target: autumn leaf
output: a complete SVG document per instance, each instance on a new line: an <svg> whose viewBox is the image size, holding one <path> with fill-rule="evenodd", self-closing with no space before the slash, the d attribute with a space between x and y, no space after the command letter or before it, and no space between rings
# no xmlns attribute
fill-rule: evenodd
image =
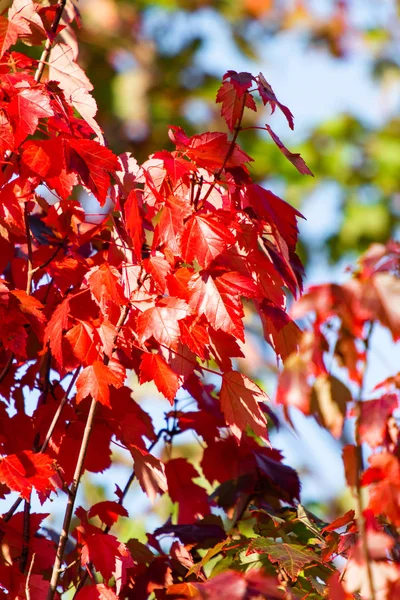
<svg viewBox="0 0 400 600"><path fill-rule="evenodd" d="M21 90L18 94L14 96L9 105L9 114L14 124L15 145L20 144L29 134L33 134L37 129L40 118L47 118L53 116L53 111L48 96L39 88L26 88Z"/></svg>
<svg viewBox="0 0 400 600"><path fill-rule="evenodd" d="M57 362L62 366L63 364L62 341L63 337L63 333L68 327L69 318L70 312L69 299L67 298L57 306L50 319L45 329L44 335L45 340L49 342L50 348Z"/></svg>
<svg viewBox="0 0 400 600"><path fill-rule="evenodd" d="M271 111L273 114L277 105L282 112L286 118L290 128L294 129L293 115L290 110L286 106L279 102L272 88L265 78L261 71L256 79L258 87L259 92L264 105L268 103L271 107Z"/></svg>
<svg viewBox="0 0 400 600"><path fill-rule="evenodd" d="M103 501L97 503L90 507L88 513L88 517L91 518L97 515L101 521L107 526L110 527L117 522L120 516L128 517L128 512L125 507L121 506L119 503L110 501Z"/></svg>
<svg viewBox="0 0 400 600"><path fill-rule="evenodd" d="M89 188L98 200L102 207L105 203L108 191L111 184L110 173L119 170L119 163L117 158L110 150L94 140L82 139L77 140L70 138L65 140L67 152L67 171L76 173L81 179L83 184Z"/></svg>
<svg viewBox="0 0 400 600"><path fill-rule="evenodd" d="M250 551L255 551L261 554L266 554L272 563L278 563L279 567L283 569L294 583L300 573L306 565L313 563L321 563L320 559L317 554L303 546L298 544L276 543L265 538L255 538L250 544Z"/></svg>
<svg viewBox="0 0 400 600"><path fill-rule="evenodd" d="M254 383L244 375L235 371L228 371L223 374L222 379L222 384L219 397L220 397L221 407L227 423L236 439L240 440L247 425L261 438L268 439L267 424L266 418L259 406L259 402L269 401L268 396Z"/></svg>
<svg viewBox="0 0 400 600"><path fill-rule="evenodd" d="M185 458L177 458L167 462L165 466L165 470L168 486L168 492L172 501L179 503L179 510L178 523L188 523L192 522L199 516L203 516L209 514L210 510L207 493L204 489L193 482L192 480L200 475L195 469Z"/></svg>
<svg viewBox="0 0 400 600"><path fill-rule="evenodd" d="M140 341L142 343L152 336L160 343L172 349L176 349L178 345L180 336L179 321L185 318L189 313L189 307L183 299L171 298L159 301L158 305L143 312L137 319L137 329Z"/></svg>
<svg viewBox="0 0 400 600"><path fill-rule="evenodd" d="M123 385L123 381L107 366L103 362L96 360L93 364L87 367L80 372L76 382L76 387L77 391L76 398L76 402L78 403L85 399L87 396L91 396L93 399L106 406L111 406L109 401L110 395L109 386L120 387Z"/></svg>
<svg viewBox="0 0 400 600"><path fill-rule="evenodd" d="M120 561L125 569L133 566L133 561L128 549L123 543L119 542L115 536L101 532L86 536L84 544L82 548L81 559L83 567L90 562L103 577L107 582L117 571L117 562Z"/></svg>
<svg viewBox="0 0 400 600"><path fill-rule="evenodd" d="M348 404L352 402L352 396L348 388L338 379L331 375L319 375L316 379L313 385L311 393L311 412L315 413L322 426L329 430L336 439L340 438L343 428L344 420L346 416Z"/></svg>
<svg viewBox="0 0 400 600"><path fill-rule="evenodd" d="M90 271L87 277L87 281L93 298L99 306L102 312L106 315L111 305L117 305L118 307L127 303L121 282L120 274L117 269L104 262L101 266Z"/></svg>
<svg viewBox="0 0 400 600"><path fill-rule="evenodd" d="M194 314L205 315L210 325L216 330L221 330L244 341L244 329L242 320L243 314L242 304L239 297L224 293L226 289L224 285L220 286L217 278L213 278L210 273L204 271L201 273L197 273L192 276L188 284L188 288L190 292L189 306Z"/></svg>
<svg viewBox="0 0 400 600"><path fill-rule="evenodd" d="M113 589L108 587L104 584L94 584L96 585L85 586L78 592L76 596L76 600L118 600L118 597L113 590Z"/></svg>
<svg viewBox="0 0 400 600"><path fill-rule="evenodd" d="M301 174L314 176L313 174L304 161L300 154L295 154L290 152L284 145L268 124L265 124L266 129L277 146L282 153L295 167Z"/></svg>
<svg viewBox="0 0 400 600"><path fill-rule="evenodd" d="M142 356L140 370L140 382L141 384L146 382L153 381L160 392L173 404L177 391L181 385L181 381L179 377L170 367L159 354L145 353Z"/></svg>
<svg viewBox="0 0 400 600"><path fill-rule="evenodd" d="M250 73L236 73L232 71L228 71L224 76L224 80L220 88L217 93L216 102L222 104L221 110L221 114L224 118L231 132L232 132L241 118L245 107L250 109L256 112L257 108L254 99L248 91L253 84L254 78Z"/></svg>
<svg viewBox="0 0 400 600"><path fill-rule="evenodd" d="M218 222L212 215L195 215L188 220L183 233L181 243L183 260L187 263L191 263L196 259L201 268L207 269L213 260L221 254L224 250L235 242L234 236L223 224Z"/></svg>
<svg viewBox="0 0 400 600"><path fill-rule="evenodd" d="M136 475L143 490L153 503L157 494L161 494L168 491L164 465L158 458L147 452L144 452L136 448L130 448L134 462Z"/></svg>
<svg viewBox="0 0 400 600"><path fill-rule="evenodd" d="M360 403L359 432L362 441L369 444L371 448L375 448L383 443L386 431L388 419L393 412L398 406L398 395L393 393L384 394L380 399L365 401Z"/></svg>
<svg viewBox="0 0 400 600"><path fill-rule="evenodd" d="M19 493L24 499L29 500L32 488L35 488L39 493L48 495L49 492L55 488L50 479L55 473L53 461L46 453L36 454L31 451L27 450L16 454L11 454L1 459L0 466L0 482L5 483L10 489Z"/></svg>

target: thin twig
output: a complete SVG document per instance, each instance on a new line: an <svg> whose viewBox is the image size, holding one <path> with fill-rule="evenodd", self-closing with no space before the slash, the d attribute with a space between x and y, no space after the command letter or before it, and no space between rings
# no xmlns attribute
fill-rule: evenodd
<svg viewBox="0 0 400 600"><path fill-rule="evenodd" d="M26 567L29 554L30 530L30 502L27 500L25 500L24 508L23 525L23 542L21 554L21 558L19 567L21 573L24 573Z"/></svg>
<svg viewBox="0 0 400 600"><path fill-rule="evenodd" d="M227 152L222 165L214 176L214 180L207 191L207 192L202 200L203 205L208 198L215 187L216 183L220 178L224 169L234 150L237 138L241 130L241 124L243 117L246 101L247 96L248 92L246 91L243 96L243 101L239 117L238 122L234 129L234 133Z"/></svg>
<svg viewBox="0 0 400 600"><path fill-rule="evenodd" d="M31 294L32 287L33 269L33 259L32 244L31 233L29 223L28 203L25 201L24 210L24 220L26 233L28 253L28 268L27 277L26 292L28 295Z"/></svg>
<svg viewBox="0 0 400 600"><path fill-rule="evenodd" d="M54 44L55 36L66 4L66 0L60 0L60 1L57 7L57 11L52 25L51 32L52 36L48 38L46 42L45 47L40 58L36 72L34 78L36 82L40 82L42 76L51 51Z"/></svg>
<svg viewBox="0 0 400 600"><path fill-rule="evenodd" d="M369 329L364 339L365 357L360 383L358 396L355 402L355 412L356 416L355 427L355 441L356 445L357 467L356 496L358 519L358 524L360 536L362 552L366 567L368 581L370 589L370 600L376 600L372 569L371 564L371 559L368 544L367 533L363 513L364 509L361 486L361 477L364 469L364 465L361 434L360 429L364 388L368 354L372 332L374 327L374 321L369 322Z"/></svg>
<svg viewBox="0 0 400 600"><path fill-rule="evenodd" d="M63 525L59 540L55 561L53 567L49 588L47 596L47 600L53 600L55 595L69 533L75 502L83 470L85 460L98 402L94 399L92 399L85 427L78 458L76 465L72 483L70 489L64 517ZM116 343L120 330L129 314L130 306L128 305L122 309L116 328L116 333L114 339L114 344ZM103 361L106 366L109 362L110 358L106 355Z"/></svg>
<svg viewBox="0 0 400 600"><path fill-rule="evenodd" d="M25 590L26 598L27 600L31 600L29 585L31 574L32 574L33 566L35 559L36 553L33 553L32 556L29 568L25 585Z"/></svg>
<svg viewBox="0 0 400 600"><path fill-rule="evenodd" d="M40 449L41 453L46 451L49 442L53 433L58 420L64 407L68 400L69 395L74 385L79 373L81 367L79 366L75 371L71 379L68 387L54 415L51 423L48 430L44 441Z"/></svg>
<svg viewBox="0 0 400 600"><path fill-rule="evenodd" d="M85 428L78 458L68 499L61 533L58 546L47 596L47 600L53 600L55 595L64 554L67 541L76 497L82 473L90 436L92 430L97 404L97 400L93 399L92 400Z"/></svg>
<svg viewBox="0 0 400 600"><path fill-rule="evenodd" d="M11 367L13 361L14 355L14 354L12 351L7 361L0 374L0 383L4 380L8 373Z"/></svg>

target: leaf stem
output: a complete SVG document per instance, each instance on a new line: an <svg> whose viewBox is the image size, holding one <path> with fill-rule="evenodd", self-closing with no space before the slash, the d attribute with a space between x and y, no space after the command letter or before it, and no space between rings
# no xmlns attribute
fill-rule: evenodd
<svg viewBox="0 0 400 600"><path fill-rule="evenodd" d="M202 200L203 205L212 192L224 169L233 152L235 147L236 141L241 130L241 124L243 117L246 101L246 96L248 92L246 91L243 96L243 101L239 118L237 124L234 129L234 133L227 152L222 165L214 176L214 180L207 191L207 192Z"/></svg>

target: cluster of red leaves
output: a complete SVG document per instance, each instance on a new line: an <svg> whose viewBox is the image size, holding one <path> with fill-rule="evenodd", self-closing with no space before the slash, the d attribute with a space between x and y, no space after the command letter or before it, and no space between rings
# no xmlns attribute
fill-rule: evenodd
<svg viewBox="0 0 400 600"><path fill-rule="evenodd" d="M1 492L4 498L14 491L24 500L24 511L15 513L19 500L1 519L2 557L0 567L0 597L32 599L53 598L74 586L76 600L156 597L218 597L222 586L231 586L237 598L260 596L283 598L272 557L269 570L240 575L233 570L207 584L197 550L233 542L211 508L218 505L237 520L251 502L259 509L297 503L301 489L297 475L268 444L266 393L235 367L234 359L242 356L245 311L252 308L262 319L265 337L279 357L285 358L297 349L301 331L287 314L285 288L295 296L301 289L302 266L296 254L298 212L275 195L252 181L249 169L250 157L236 144L244 109L257 110L255 94L274 111L278 106L293 129L293 117L288 108L279 102L263 75L228 72L216 97L233 138L215 131L189 137L180 127L171 127L172 150L157 151L141 166L128 153L117 157L104 144L89 81L77 62L77 47L73 24L77 14L71 2L43 5L32 0L14 0L8 14L0 16L0 349ZM110 443L115 440L131 452L135 476L150 499L165 493L178 505L177 521L160 529L178 537L166 555L154 534L146 547L131 539L126 545L108 532L121 516L129 515L123 505L125 493L118 491L117 502L107 501L75 512L80 524L72 531L77 543L66 548L61 534L57 560L54 539L39 532L44 515L30 513L31 490L35 489L42 503L56 491L73 503L82 471L103 472L112 465ZM209 485L221 484L212 498L196 481L200 473L185 457L163 461L150 452L162 435L155 432L150 416L134 401L125 382L128 371L136 373L139 383L151 381L175 408L173 435L190 429L206 443L201 466ZM101 206L110 201L113 209L93 223L78 202L83 191L93 196ZM11 49L18 41L45 48L39 61ZM310 173L302 159L290 153L268 126L276 145L301 172ZM181 387L194 401L190 412L178 410L176 397ZM68 566L60 579L59 569ZM213 372L213 385L206 377Z"/></svg>
<svg viewBox="0 0 400 600"><path fill-rule="evenodd" d="M394 414L399 406L399 373L374 386L373 399L365 398L365 372L368 366L371 341L376 328L383 327L389 331L395 343L400 338L400 286L398 277L400 264L400 244L390 241L386 246L375 244L360 258L359 267L344 285L326 284L313 287L293 306L292 316L299 319L314 314L313 327L302 334L299 352L287 357L279 383L277 399L284 407L289 419L289 407L295 407L307 415L312 415L339 440L342 435L345 418L355 419L355 444L345 444L342 455L347 483L358 502L358 510L363 509L363 524L357 537L358 527L352 511L324 529L328 546L324 553L327 558L337 555L347 557L348 561L343 581L335 577L331 581L332 598L353 598L353 593L359 592L363 598L378 598L394 600L398 597L400 587L399 538L400 514L400 468L399 431ZM342 381L329 373L326 366L328 357L330 368L334 357L339 374L352 384L353 394ZM368 486L369 495L366 505L362 503L362 488ZM369 447L368 467L364 468L363 447ZM348 528L340 535L335 531L344 527Z"/></svg>
<svg viewBox="0 0 400 600"><path fill-rule="evenodd" d="M315 288L297 304L292 316L299 317L311 310L317 314L313 331L302 333L286 310L286 289L295 297L301 291L302 265L296 254L298 211L251 179L248 156L237 143L244 109L257 110L257 97L274 112L277 107L293 129L293 115L277 98L264 76L228 71L216 96L230 133L209 132L189 137L180 127L170 127L171 150L159 150L140 166L129 153L117 157L104 144L89 81L77 62L77 48L73 24L77 14L71 2L41 4L28 0L14 0L6 16L0 16L0 391L0 492L5 499L13 492L20 498L1 518L0 597L30 600L53 599L72 589L77 600L129 598L237 598L349 598L360 589L368 598L370 579L364 572L372 569L383 598L395 598L399 588L395 528L400 525L397 433L391 416L397 405L398 377L383 383L388 388L383 397L355 404L358 439L343 449L346 473L350 487L371 486L363 537L352 513L325 528L299 505L299 476L268 443L267 418L272 416L265 392L235 367L245 340L245 314L251 311L260 317L266 340L284 363L277 401L315 415L338 438L353 398L345 385L326 370L323 354L330 348L323 329L334 316L340 323L334 353L352 381L362 387L368 344L365 327L376 321L389 328L396 340L400 333L397 294L398 247L372 249L349 284ZM132 538L124 543L109 533L120 517L129 516L123 505L126 493L117 488L117 499L76 510L75 544L61 533L57 554L53 534L40 529L46 514L34 514L29 507L33 489L42 503L57 491L67 504L64 529L69 529L76 493L83 470L100 473L112 466L111 441L115 441L131 452L134 475L150 499L166 493L177 506L176 517L148 536L147 546ZM128 372L136 373L139 385L151 381L173 407L166 419L174 425L156 433L151 418L132 397L125 380ZM168 440L186 430L202 440L203 453L198 467L185 457L162 460L151 451L164 434ZM79 203L82 192L92 195L101 206L110 201L112 209L93 223ZM267 124L271 139L301 173L312 174L300 156L289 151ZM377 449L362 477L357 462L362 441ZM39 61L11 48L18 42L45 48ZM349 558L345 579L339 580L331 559L338 555ZM237 528L245 513L254 523L252 540ZM190 411L181 409L178 392L182 389L192 400ZM158 538L165 535L177 538L166 553ZM211 496L196 480L201 476L215 490ZM228 532L214 506L231 518ZM220 574L207 580L213 558ZM383 532L379 519L385 517L393 530ZM16 512L22 499L25 510Z"/></svg>

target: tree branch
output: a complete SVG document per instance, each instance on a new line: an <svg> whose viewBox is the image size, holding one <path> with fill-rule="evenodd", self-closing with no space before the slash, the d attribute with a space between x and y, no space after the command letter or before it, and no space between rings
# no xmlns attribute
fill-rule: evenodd
<svg viewBox="0 0 400 600"><path fill-rule="evenodd" d="M355 403L355 411L356 415L355 428L355 436L357 464L356 498L358 518L357 518L363 556L366 566L368 581L370 589L370 600L376 600L370 554L368 544L367 533L363 513L364 509L361 486L361 477L364 469L364 465L362 445L362 441L360 433L360 429L363 397L365 382L365 376L367 368L368 351L369 351L371 337L375 323L372 320L369 324L369 329L364 339L365 357L358 396Z"/></svg>
<svg viewBox="0 0 400 600"><path fill-rule="evenodd" d="M44 71L45 66L48 61L49 56L51 51L54 44L55 36L66 4L66 0L60 0L60 1L57 7L57 11L53 22L51 30L52 36L48 38L46 42L45 47L40 58L39 62L34 78L36 82L40 82Z"/></svg>
<svg viewBox="0 0 400 600"><path fill-rule="evenodd" d="M53 600L55 595L66 546L77 493L83 471L84 464L97 407L97 401L92 399L87 419L73 478L72 484L70 488L63 524L62 531L60 535L55 561L53 567L49 588L47 596L47 600ZM116 334L114 340L114 345L118 337L119 332L129 313L130 306L128 305L122 309L116 328ZM107 365L111 359L106 355L103 362Z"/></svg>

